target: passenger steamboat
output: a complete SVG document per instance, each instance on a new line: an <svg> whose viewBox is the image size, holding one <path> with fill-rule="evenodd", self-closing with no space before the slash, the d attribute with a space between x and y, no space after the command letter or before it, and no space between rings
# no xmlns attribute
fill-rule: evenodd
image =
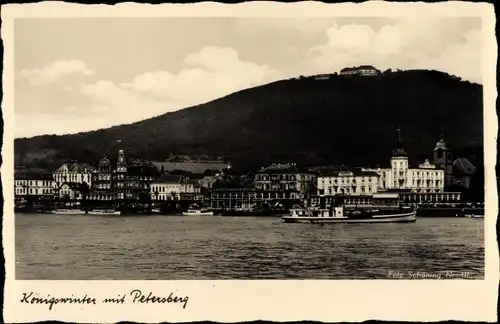
<svg viewBox="0 0 500 324"><path fill-rule="evenodd" d="M377 201L377 198L374 194L374 204L370 206L365 206L362 208L344 209L343 199L339 198L335 199L334 203L328 208L324 207L316 208L302 206L298 208L294 208L290 209L290 214L282 216L282 220L287 223L371 223L416 222L416 212L414 208L401 206L397 203L398 195L379 195L380 201Z"/></svg>

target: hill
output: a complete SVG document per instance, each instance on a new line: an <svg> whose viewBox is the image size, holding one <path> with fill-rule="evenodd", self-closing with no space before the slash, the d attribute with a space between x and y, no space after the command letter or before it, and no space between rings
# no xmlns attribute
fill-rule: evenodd
<svg viewBox="0 0 500 324"><path fill-rule="evenodd" d="M90 132L62 136L50 135L15 140L16 163L50 168L69 158L95 163L105 151L114 155L122 147L128 156L162 160L173 154L222 156L239 169L253 169L269 163L291 161L304 165L319 165L324 164L367 165L386 164L397 139L396 128L401 127L404 146L412 162L431 156L435 143L440 139L441 127L445 129L446 138L450 146L459 151L481 148L483 141L483 113L482 86L468 82L441 72L415 70L411 71L387 71L378 76L364 77L346 77L335 75L326 80L316 80L312 77L284 80L240 91L214 101L138 122Z"/></svg>

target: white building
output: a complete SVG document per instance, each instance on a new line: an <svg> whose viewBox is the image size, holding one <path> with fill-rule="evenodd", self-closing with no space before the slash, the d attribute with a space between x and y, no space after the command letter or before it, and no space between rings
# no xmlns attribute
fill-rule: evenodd
<svg viewBox="0 0 500 324"><path fill-rule="evenodd" d="M195 194L200 193L200 188L196 182L192 181L185 177L180 175L164 175L154 180L151 184L151 199L154 200L166 201L167 200L179 200L181 197L181 195L188 194Z"/></svg>
<svg viewBox="0 0 500 324"><path fill-rule="evenodd" d="M82 199L82 195L80 191L80 185L82 185L78 183L74 183L68 182L70 183L63 183L59 188L58 192L59 198L63 199L76 200L80 200Z"/></svg>
<svg viewBox="0 0 500 324"><path fill-rule="evenodd" d="M370 65L360 65L362 66L353 67L349 67L345 68L340 71L340 75L347 76L375 76L381 74L379 70L374 67Z"/></svg>
<svg viewBox="0 0 500 324"><path fill-rule="evenodd" d="M363 171L370 171L375 172L380 175L378 186L378 191L384 191L393 189L402 190L408 190L412 192L427 193L431 193L444 192L444 188L445 174L443 169L439 169L427 160L416 168L410 168L408 162L408 158L406 153L400 145L393 153L390 163L390 168L379 168L375 169L369 168L363 168Z"/></svg>
<svg viewBox="0 0 500 324"><path fill-rule="evenodd" d="M320 173L317 178L317 187L319 195L372 195L378 191L379 178L379 174L371 171L364 171L356 169L355 170L325 171Z"/></svg>
<svg viewBox="0 0 500 324"><path fill-rule="evenodd" d="M15 174L14 179L14 192L15 196L50 196L54 195L54 182L51 174L33 174L27 173L25 174Z"/></svg>
<svg viewBox="0 0 500 324"><path fill-rule="evenodd" d="M302 199L309 194L316 181L316 175L308 170L297 167L295 163L286 163L284 164L273 164L256 172L254 179L255 188L263 198L267 196L270 199Z"/></svg>
<svg viewBox="0 0 500 324"><path fill-rule="evenodd" d="M91 187L92 181L92 173L95 168L87 163L81 163L72 161L74 162L67 162L61 165L57 170L53 172L53 177L56 187L59 188L62 184L67 182L76 183L80 184L86 182L90 188Z"/></svg>

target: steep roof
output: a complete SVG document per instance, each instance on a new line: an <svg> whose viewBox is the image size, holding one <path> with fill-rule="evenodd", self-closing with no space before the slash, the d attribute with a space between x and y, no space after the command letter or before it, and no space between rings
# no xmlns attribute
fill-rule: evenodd
<svg viewBox="0 0 500 324"><path fill-rule="evenodd" d="M185 181L185 177L180 175L164 175L152 181L152 183L164 183L175 184L182 183Z"/></svg>
<svg viewBox="0 0 500 324"><path fill-rule="evenodd" d="M381 176L377 173L373 171L365 171L359 168L355 168L349 169L344 168L340 169L332 170L327 170L321 171L318 177L331 177L352 176L360 176L371 177L373 176L377 177Z"/></svg>
<svg viewBox="0 0 500 324"><path fill-rule="evenodd" d="M265 167L255 173L260 174L265 173L272 174L295 173L314 173L310 171L302 168L297 167L295 163L287 163L283 164L277 163L279 164L273 164L269 166Z"/></svg>
<svg viewBox="0 0 500 324"><path fill-rule="evenodd" d="M162 168L166 172L177 170L181 170L195 174L203 174L207 170L214 170L221 171L227 167L227 164L222 162L199 162L201 161L193 162L167 162L153 161L152 163L160 172Z"/></svg>
<svg viewBox="0 0 500 324"><path fill-rule="evenodd" d="M392 153L392 157L407 157L407 154L403 147L401 145L394 149Z"/></svg>
<svg viewBox="0 0 500 324"><path fill-rule="evenodd" d="M453 167L459 174L466 175L474 175L476 172L476 168L468 159L464 158L457 158L453 163Z"/></svg>
<svg viewBox="0 0 500 324"><path fill-rule="evenodd" d="M52 174L46 173L42 174L38 173L15 173L14 175L14 179L17 180L46 180L51 181L54 179L53 178Z"/></svg>
<svg viewBox="0 0 500 324"><path fill-rule="evenodd" d="M354 71L356 71L362 69L370 69L379 71L373 66L371 65L359 65L361 66L347 67L342 69L341 72Z"/></svg>
<svg viewBox="0 0 500 324"><path fill-rule="evenodd" d="M66 162L61 165L55 172L62 172L65 167L68 169L68 172L90 172L96 169L94 167L87 163L83 163L77 162L71 161L73 162Z"/></svg>
<svg viewBox="0 0 500 324"><path fill-rule="evenodd" d="M443 139L445 138L441 138L436 144L436 145L434 149L434 151L436 151L440 149L445 150L449 150L449 148L445 140Z"/></svg>
<svg viewBox="0 0 500 324"><path fill-rule="evenodd" d="M80 190L81 186L81 184L80 183L70 182L63 182L65 183L61 184L60 188L65 185L69 186L72 190Z"/></svg>

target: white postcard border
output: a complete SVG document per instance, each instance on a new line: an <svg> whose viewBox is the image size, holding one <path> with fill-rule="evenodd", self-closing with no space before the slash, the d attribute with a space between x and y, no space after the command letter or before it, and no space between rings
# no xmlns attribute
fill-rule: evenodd
<svg viewBox="0 0 500 324"><path fill-rule="evenodd" d="M497 119L495 111L497 46L494 27L495 19L493 6L485 3L447 2L430 4L420 3L387 3L378 1L360 4L345 3L332 5L314 2L306 2L289 4L265 2L229 5L212 3L204 3L185 5L155 5L124 3L115 6L101 5L83 5L55 2L46 2L31 4L15 4L2 6L2 36L4 43L3 103L4 135L2 177L4 192L3 244L6 263L6 280L4 296L4 321L12 323L51 320L93 323L108 323L120 321L155 322L163 321L178 322L209 320L224 322L245 321L262 319L280 321L312 320L357 322L369 319L429 321L445 320L488 321L495 322L499 276L499 258L495 229L498 210L495 176ZM485 245L486 273L484 280L273 280L111 281L41 281L15 280L15 263L13 197L13 75L13 22L15 18L84 17L119 17L235 16L242 17L310 17L345 16L395 17L399 18L477 16L483 20L483 38L484 130L486 193ZM112 305L99 303L95 305L59 304L48 310L48 305L30 305L21 303L22 293L37 292L43 295L60 296L95 296L98 301L116 294L129 294L134 288L160 296L169 295L190 296L185 310L180 304L133 304L129 295L125 305Z"/></svg>

